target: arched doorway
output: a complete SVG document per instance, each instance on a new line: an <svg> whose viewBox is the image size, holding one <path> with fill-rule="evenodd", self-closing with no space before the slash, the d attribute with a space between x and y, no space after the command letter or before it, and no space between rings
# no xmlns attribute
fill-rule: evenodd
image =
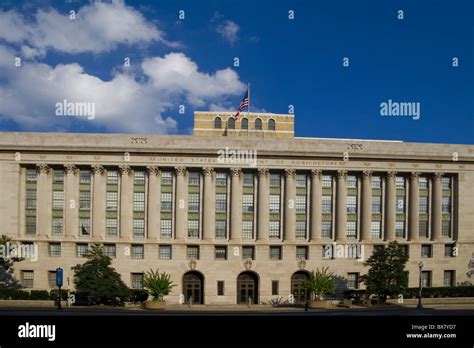
<svg viewBox="0 0 474 348"><path fill-rule="evenodd" d="M308 273L305 271L297 271L292 275L291 280L291 292L293 295L296 303L301 303L305 302L309 299L309 295L307 291L302 287L302 283L309 277Z"/></svg>
<svg viewBox="0 0 474 348"><path fill-rule="evenodd" d="M183 291L185 298L186 303L189 303L192 298L192 304L204 304L204 276L200 273L196 271L191 271L184 274L183 279Z"/></svg>
<svg viewBox="0 0 474 348"><path fill-rule="evenodd" d="M248 272L243 272L238 275L237 280L237 304L258 304L259 298L258 300L259 295L258 286L258 277L256 273L246 271Z"/></svg>

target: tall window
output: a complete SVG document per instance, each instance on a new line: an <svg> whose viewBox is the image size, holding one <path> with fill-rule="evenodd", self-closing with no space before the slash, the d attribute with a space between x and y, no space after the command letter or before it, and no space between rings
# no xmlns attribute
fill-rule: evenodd
<svg viewBox="0 0 474 348"><path fill-rule="evenodd" d="M350 289L358 289L359 283L359 273L348 273L347 280L347 287Z"/></svg>
<svg viewBox="0 0 474 348"><path fill-rule="evenodd" d="M88 244L82 243L76 245L76 249L77 257L86 257L88 253Z"/></svg>
<svg viewBox="0 0 474 348"><path fill-rule="evenodd" d="M372 196L372 212L375 213L380 213L381 211L381 196Z"/></svg>
<svg viewBox="0 0 474 348"><path fill-rule="evenodd" d="M27 169L26 172L26 180L29 182L36 182L37 180L37 173L36 169Z"/></svg>
<svg viewBox="0 0 474 348"><path fill-rule="evenodd" d="M241 125L242 129L244 130L248 130L248 119L246 118L242 118Z"/></svg>
<svg viewBox="0 0 474 348"><path fill-rule="evenodd" d="M328 196L324 195L323 197L322 195L322 212L325 213L331 213L332 211L332 196Z"/></svg>
<svg viewBox="0 0 474 348"><path fill-rule="evenodd" d="M199 194L197 193L189 193L188 197L189 203L188 201L188 206L189 212L199 212Z"/></svg>
<svg viewBox="0 0 474 348"><path fill-rule="evenodd" d="M106 221L106 233L108 237L115 237L118 235L117 224L117 219L115 218L107 218Z"/></svg>
<svg viewBox="0 0 474 348"><path fill-rule="evenodd" d="M254 239L253 238L253 221L249 220L244 220L242 223L242 238L248 240Z"/></svg>
<svg viewBox="0 0 474 348"><path fill-rule="evenodd" d="M305 188L306 186L307 181L306 176L305 174L297 174L296 177L296 187Z"/></svg>
<svg viewBox="0 0 474 348"><path fill-rule="evenodd" d="M262 120L260 118L256 118L255 121L255 129L258 130L262 130Z"/></svg>
<svg viewBox="0 0 474 348"><path fill-rule="evenodd" d="M353 175L348 175L347 178L347 187L350 188L356 188L357 186L357 177Z"/></svg>
<svg viewBox="0 0 474 348"><path fill-rule="evenodd" d="M91 172L88 170L80 170L80 183L87 184L89 184L91 181Z"/></svg>
<svg viewBox="0 0 474 348"><path fill-rule="evenodd" d="M227 246L215 246L215 259L218 260L226 260L227 258Z"/></svg>
<svg viewBox="0 0 474 348"><path fill-rule="evenodd" d="M53 173L53 183L63 183L64 181L64 171L62 170L54 170Z"/></svg>
<svg viewBox="0 0 474 348"><path fill-rule="evenodd" d="M347 224L347 238L356 238L356 222L354 221L348 221Z"/></svg>
<svg viewBox="0 0 474 348"><path fill-rule="evenodd" d="M403 221L396 221L395 224L395 236L398 237L403 238L405 233L405 222Z"/></svg>
<svg viewBox="0 0 474 348"><path fill-rule="evenodd" d="M34 282L34 271L22 271L21 274L21 282L24 288L33 288Z"/></svg>
<svg viewBox="0 0 474 348"><path fill-rule="evenodd" d="M227 195L225 194L216 194L216 212L226 212L227 210Z"/></svg>
<svg viewBox="0 0 474 348"><path fill-rule="evenodd" d="M232 117L230 117L227 121L228 129L235 129L235 119Z"/></svg>
<svg viewBox="0 0 474 348"><path fill-rule="evenodd" d="M396 179L396 188L400 189L404 189L405 187L405 178L400 176L397 176Z"/></svg>
<svg viewBox="0 0 474 348"><path fill-rule="evenodd" d="M85 236L91 235L90 234L90 218L80 218L79 221L79 225L80 235Z"/></svg>
<svg viewBox="0 0 474 348"><path fill-rule="evenodd" d="M281 183L280 174L276 173L271 173L270 176L270 187L280 187Z"/></svg>
<svg viewBox="0 0 474 348"><path fill-rule="evenodd" d="M381 187L381 177L379 176L373 176L372 179L372 188L375 189L380 189Z"/></svg>
<svg viewBox="0 0 474 348"><path fill-rule="evenodd" d="M161 211L164 212L170 212L172 209L172 194L170 193L162 193L161 196Z"/></svg>
<svg viewBox="0 0 474 348"><path fill-rule="evenodd" d="M422 271L421 274L421 279L422 287L430 287L431 285L431 271Z"/></svg>
<svg viewBox="0 0 474 348"><path fill-rule="evenodd" d="M144 237L145 235L145 226L144 219L133 219L133 236L136 237Z"/></svg>
<svg viewBox="0 0 474 348"><path fill-rule="evenodd" d="M269 206L271 214L272 213L279 213L280 211L280 195L270 195L270 201Z"/></svg>
<svg viewBox="0 0 474 348"><path fill-rule="evenodd" d="M419 189L428 189L428 178L426 177L420 177L419 180Z"/></svg>
<svg viewBox="0 0 474 348"><path fill-rule="evenodd" d="M200 182L200 173L198 172L189 172L188 179L189 186L199 186Z"/></svg>
<svg viewBox="0 0 474 348"><path fill-rule="evenodd" d="M269 238L272 239L279 239L280 237L280 221L270 221L269 226Z"/></svg>
<svg viewBox="0 0 474 348"><path fill-rule="evenodd" d="M144 212L145 208L145 193L143 192L134 192L133 197L133 210L136 212Z"/></svg>
<svg viewBox="0 0 474 348"><path fill-rule="evenodd" d="M112 191L107 191L106 194L106 210L109 211L117 211L118 203L118 192Z"/></svg>
<svg viewBox="0 0 474 348"><path fill-rule="evenodd" d="M244 187L253 187L254 185L254 174L252 173L244 173L243 184Z"/></svg>
<svg viewBox="0 0 474 348"><path fill-rule="evenodd" d="M275 120L271 119L269 119L268 124L268 130L271 131L275 131L276 127Z"/></svg>
<svg viewBox="0 0 474 348"><path fill-rule="evenodd" d="M428 211L428 197L426 196L420 196L419 199L419 212L422 213L427 213Z"/></svg>
<svg viewBox="0 0 474 348"><path fill-rule="evenodd" d="M187 246L187 259L190 260L199 260L199 246Z"/></svg>
<svg viewBox="0 0 474 348"><path fill-rule="evenodd" d="M52 221L52 235L56 236L60 236L63 235L64 227L64 221L62 217L58 218L53 218Z"/></svg>
<svg viewBox="0 0 474 348"><path fill-rule="evenodd" d="M322 180L322 187L327 188L331 188L332 186L332 176L330 175L323 175Z"/></svg>
<svg viewBox="0 0 474 348"><path fill-rule="evenodd" d="M172 221L169 219L162 219L160 222L160 234L161 238L171 238L172 236Z"/></svg>
<svg viewBox="0 0 474 348"><path fill-rule="evenodd" d="M442 236L445 237L451 237L451 221L449 220L442 220Z"/></svg>
<svg viewBox="0 0 474 348"><path fill-rule="evenodd" d="M37 195L36 194L36 190L26 190L26 208L29 209L36 209L36 199Z"/></svg>
<svg viewBox="0 0 474 348"><path fill-rule="evenodd" d="M90 191L80 191L80 210L90 210L90 200L91 196L90 195Z"/></svg>
<svg viewBox="0 0 474 348"><path fill-rule="evenodd" d="M61 243L49 243L49 256L54 257L60 257L61 255Z"/></svg>
<svg viewBox="0 0 474 348"><path fill-rule="evenodd" d="M141 171L135 171L134 174L134 185L145 185L145 172Z"/></svg>
<svg viewBox="0 0 474 348"><path fill-rule="evenodd" d="M332 222L330 221L322 221L321 228L321 232L322 238L329 238L329 240L332 236Z"/></svg>
<svg viewBox="0 0 474 348"><path fill-rule="evenodd" d="M56 282L57 284L57 276L56 271L48 271L48 275L49 287L51 288L55 288L57 287Z"/></svg>
<svg viewBox="0 0 474 348"><path fill-rule="evenodd" d="M253 194L244 194L243 197L243 212L246 213L250 213L254 211L254 198Z"/></svg>
<svg viewBox="0 0 474 348"><path fill-rule="evenodd" d="M356 213L357 211L357 196L347 196L346 201L347 199L347 212L350 213Z"/></svg>
<svg viewBox="0 0 474 348"><path fill-rule="evenodd" d="M214 129L221 129L222 127L222 121L220 117L216 117L214 120Z"/></svg>
<svg viewBox="0 0 474 348"><path fill-rule="evenodd" d="M173 184L173 173L170 171L163 171L161 174L161 184L165 186L169 186Z"/></svg>
<svg viewBox="0 0 474 348"><path fill-rule="evenodd" d="M26 216L26 234L32 235L36 234L36 216Z"/></svg>
<svg viewBox="0 0 474 348"><path fill-rule="evenodd" d="M114 184L112 185L118 184L118 172L114 170L107 170L107 184Z"/></svg>
<svg viewBox="0 0 474 348"><path fill-rule="evenodd" d="M443 177L442 180L442 188L448 190L451 188L451 181L450 177Z"/></svg>
<svg viewBox="0 0 474 348"><path fill-rule="evenodd" d="M372 221L371 224L371 235L372 239L380 239L381 237L381 222L379 221Z"/></svg>
<svg viewBox="0 0 474 348"><path fill-rule="evenodd" d="M132 254L132 258L135 259L143 259L144 257L144 245L132 245L131 249Z"/></svg>
<svg viewBox="0 0 474 348"><path fill-rule="evenodd" d="M269 254L271 260L281 260L282 258L282 250L280 246L270 246L269 250L270 254L270 256Z"/></svg>
<svg viewBox="0 0 474 348"><path fill-rule="evenodd" d="M298 213L306 213L306 195L297 195L296 198L296 202L295 206L297 214Z"/></svg>
<svg viewBox="0 0 474 348"><path fill-rule="evenodd" d="M132 289L136 289L139 290L143 289L143 274L141 273L132 273L131 276L131 285Z"/></svg>
<svg viewBox="0 0 474 348"><path fill-rule="evenodd" d="M188 220L188 238L199 238L199 220Z"/></svg>
<svg viewBox="0 0 474 348"><path fill-rule="evenodd" d="M301 239L305 239L306 237L306 221L296 221L296 238Z"/></svg>
<svg viewBox="0 0 474 348"><path fill-rule="evenodd" d="M104 250L106 255L111 258L115 258L116 256L116 245L114 244L105 244L104 246Z"/></svg>
<svg viewBox="0 0 474 348"><path fill-rule="evenodd" d="M172 246L170 245L160 245L159 248L159 258L163 260L171 260L172 258Z"/></svg>
<svg viewBox="0 0 474 348"><path fill-rule="evenodd" d="M253 246L243 246L242 249L242 259L246 260L249 259L254 260L255 258L255 247Z"/></svg>
<svg viewBox="0 0 474 348"><path fill-rule="evenodd" d="M450 213L451 209L451 198L449 196L446 196L442 197L442 212L445 213Z"/></svg>
<svg viewBox="0 0 474 348"><path fill-rule="evenodd" d="M453 270L447 270L449 271L444 271L443 281L443 285L446 286L455 286L455 271Z"/></svg>
<svg viewBox="0 0 474 348"><path fill-rule="evenodd" d="M422 220L420 221L419 222L419 236L421 237L428 238L428 222L423 220Z"/></svg>
<svg viewBox="0 0 474 348"><path fill-rule="evenodd" d="M215 231L216 239L225 239L226 237L226 220L216 220L215 223Z"/></svg>
<svg viewBox="0 0 474 348"><path fill-rule="evenodd" d="M431 258L432 256L432 245L422 245L421 248L421 257L426 258Z"/></svg>
<svg viewBox="0 0 474 348"><path fill-rule="evenodd" d="M296 249L296 259L302 259L307 260L308 258L308 247L306 246L297 246Z"/></svg>
<svg viewBox="0 0 474 348"><path fill-rule="evenodd" d="M405 197L403 196L397 196L396 199L396 212L399 213L404 213L404 205L405 207L404 201Z"/></svg>
<svg viewBox="0 0 474 348"><path fill-rule="evenodd" d="M447 257L454 257L455 255L455 245L453 244L445 244L444 249L444 256Z"/></svg>
<svg viewBox="0 0 474 348"><path fill-rule="evenodd" d="M227 186L227 174L223 172L217 172L216 175L216 186L225 187Z"/></svg>

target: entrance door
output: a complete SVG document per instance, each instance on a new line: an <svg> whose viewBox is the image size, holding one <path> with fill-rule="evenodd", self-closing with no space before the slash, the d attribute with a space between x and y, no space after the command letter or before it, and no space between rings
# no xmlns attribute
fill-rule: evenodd
<svg viewBox="0 0 474 348"><path fill-rule="evenodd" d="M237 304L254 304L258 303L258 279L256 275L250 272L244 272L239 275L237 279Z"/></svg>
<svg viewBox="0 0 474 348"><path fill-rule="evenodd" d="M183 289L185 297L186 302L190 304L191 298L193 304L203 304L203 279L202 275L196 272L189 272L184 275L183 280Z"/></svg>
<svg viewBox="0 0 474 348"><path fill-rule="evenodd" d="M308 278L308 276L306 272L297 272L292 275L291 280L291 289L296 303L300 303L305 302L308 300L308 295L306 290L302 287L302 283Z"/></svg>

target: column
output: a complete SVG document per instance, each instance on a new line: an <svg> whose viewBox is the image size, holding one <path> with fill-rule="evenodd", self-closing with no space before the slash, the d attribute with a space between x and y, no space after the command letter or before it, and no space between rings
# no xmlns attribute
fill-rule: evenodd
<svg viewBox="0 0 474 348"><path fill-rule="evenodd" d="M311 172L311 204L310 227L310 237L312 241L319 241L321 238L321 232L322 216L321 212L322 196L322 171L318 169L313 169Z"/></svg>
<svg viewBox="0 0 474 348"><path fill-rule="evenodd" d="M409 198L409 215L408 220L409 218L408 236L410 241L419 241L419 180L420 172L412 172L410 177Z"/></svg>
<svg viewBox="0 0 474 348"><path fill-rule="evenodd" d="M258 168L258 198L257 231L257 235L259 240L268 241L269 237L269 230L268 232L269 224L269 180L268 182L269 170L266 168Z"/></svg>
<svg viewBox="0 0 474 348"><path fill-rule="evenodd" d="M147 166L148 182L148 191L147 214L147 235L148 239L154 240L158 240L160 235L161 202L161 196L160 198L161 188L161 172L157 166Z"/></svg>
<svg viewBox="0 0 474 348"><path fill-rule="evenodd" d="M106 171L102 165L92 165L93 182L92 203L92 231L91 236L95 239L105 239L105 225L106 203L106 184L104 175Z"/></svg>
<svg viewBox="0 0 474 348"><path fill-rule="evenodd" d="M203 238L207 240L212 240L215 235L215 184L213 180L214 174L214 169L210 167L204 167L203 170L204 179L203 198L203 215L202 213L203 221Z"/></svg>
<svg viewBox="0 0 474 348"><path fill-rule="evenodd" d="M231 207L231 214L230 237L233 241L240 242L242 237L242 184L241 180L242 176L242 172L241 168L231 168Z"/></svg>
<svg viewBox="0 0 474 348"><path fill-rule="evenodd" d="M175 210L174 214L175 218L175 239L183 240L187 234L187 225L186 227L187 219L187 184L185 179L186 171L186 167L175 167L176 181L176 189Z"/></svg>
<svg viewBox="0 0 474 348"><path fill-rule="evenodd" d="M129 165L120 165L119 170L121 174L120 183L121 183L120 190L120 238L130 240L132 239L133 223L133 182L132 171Z"/></svg>
<svg viewBox="0 0 474 348"><path fill-rule="evenodd" d="M347 196L347 170L339 170L337 173L336 201L336 223L335 238L336 242L345 242L347 235L347 210L346 206Z"/></svg>
<svg viewBox="0 0 474 348"><path fill-rule="evenodd" d="M51 234L52 222L52 184L51 169L46 163L41 163L36 165L38 174L37 187L37 208L38 236L43 237L47 237Z"/></svg>
<svg viewBox="0 0 474 348"><path fill-rule="evenodd" d="M442 238L442 179L443 173L435 173L432 179L433 184L432 193L432 207L431 211L432 225L432 232L431 236L433 241L440 241Z"/></svg>
<svg viewBox="0 0 474 348"><path fill-rule="evenodd" d="M362 190L361 213L361 241L369 241L371 238L371 232L372 210L372 171L368 170L364 170L362 178Z"/></svg>
<svg viewBox="0 0 474 348"><path fill-rule="evenodd" d="M64 214L65 220L64 224L65 228L65 237L78 237L79 221L79 183L78 176L79 170L74 164L68 164L64 165L66 177L65 186L65 209Z"/></svg>
<svg viewBox="0 0 474 348"><path fill-rule="evenodd" d="M392 171L386 174L386 198L385 205L386 209L385 214L385 240L390 241L395 240L395 232L396 210L396 172Z"/></svg>
<svg viewBox="0 0 474 348"><path fill-rule="evenodd" d="M284 240L293 241L295 240L295 234L296 214L295 210L296 198L296 186L295 179L296 173L295 169L285 169L285 193L284 220Z"/></svg>

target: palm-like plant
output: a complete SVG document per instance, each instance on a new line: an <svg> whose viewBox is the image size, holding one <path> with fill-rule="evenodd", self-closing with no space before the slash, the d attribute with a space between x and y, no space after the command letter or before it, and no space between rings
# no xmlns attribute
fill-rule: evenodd
<svg viewBox="0 0 474 348"><path fill-rule="evenodd" d="M317 267L316 271L312 271L307 279L302 283L302 287L308 291L311 295L312 300L323 300L325 294L332 292L334 289L333 277L333 273L328 271L329 267L323 268L320 271Z"/></svg>
<svg viewBox="0 0 474 348"><path fill-rule="evenodd" d="M170 275L164 272L160 274L158 269L154 272L151 268L150 271L144 273L143 285L148 291L152 297L154 301L163 301L163 296L168 295L171 290L175 285L170 279Z"/></svg>

